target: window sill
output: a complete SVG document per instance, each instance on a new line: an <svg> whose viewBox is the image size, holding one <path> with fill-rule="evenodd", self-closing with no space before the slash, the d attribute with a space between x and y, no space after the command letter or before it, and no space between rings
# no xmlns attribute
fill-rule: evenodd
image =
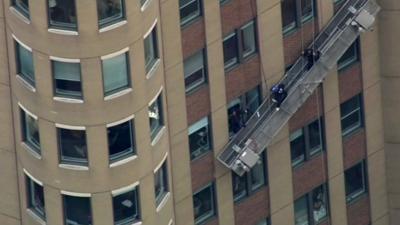
<svg viewBox="0 0 400 225"><path fill-rule="evenodd" d="M136 159L137 157L138 159L137 155L133 155L133 156L128 157L112 163L110 163L109 168L111 168L119 166L127 163Z"/></svg>
<svg viewBox="0 0 400 225"><path fill-rule="evenodd" d="M49 27L48 32L56 34L64 35L75 36L79 35L77 31L66 30L51 28L50 29Z"/></svg>
<svg viewBox="0 0 400 225"><path fill-rule="evenodd" d="M357 202L361 199L368 196L368 193L365 189L364 191L365 192L359 193L353 197L348 198L347 196L346 199L346 203L347 205L351 205Z"/></svg>
<svg viewBox="0 0 400 225"><path fill-rule="evenodd" d="M59 97L55 96L54 98L53 96L53 100L66 103L83 103L85 102L81 99L75 99L71 98Z"/></svg>
<svg viewBox="0 0 400 225"><path fill-rule="evenodd" d="M127 20L123 20L121 21L120 21L116 23L103 27L99 29L99 33L103 33L117 28L120 27L121 27L126 24L127 24Z"/></svg>
<svg viewBox="0 0 400 225"><path fill-rule="evenodd" d="M200 84L197 86L192 88L188 91L185 91L186 96L189 96L196 92L204 87L208 86L208 84L209 83L205 82L201 84Z"/></svg>
<svg viewBox="0 0 400 225"><path fill-rule="evenodd" d="M25 23L29 25L30 23L31 25L31 21L28 19L30 18L28 18L16 9L16 8L12 6L9 8L12 13L13 13L20 19Z"/></svg>
<svg viewBox="0 0 400 225"><path fill-rule="evenodd" d="M26 143L25 142L21 142L21 146L27 150L27 153L28 151L31 155L37 159L41 160L42 158L42 156L38 153L31 147Z"/></svg>
<svg viewBox="0 0 400 225"><path fill-rule="evenodd" d="M22 77L21 75L17 74L16 77L19 82L28 89L32 92L36 92L36 88L29 83L23 78Z"/></svg>
<svg viewBox="0 0 400 225"><path fill-rule="evenodd" d="M132 88L129 88L122 90L118 92L114 93L104 97L105 102L106 101L114 99L120 97L129 93L132 92Z"/></svg>
<svg viewBox="0 0 400 225"><path fill-rule="evenodd" d="M211 148L203 151L193 158L190 159L192 163L193 162L197 160L199 160L204 157L209 153L212 152ZM191 158L191 154L190 152L190 156Z"/></svg>
<svg viewBox="0 0 400 225"><path fill-rule="evenodd" d="M224 70L225 74L226 74L234 70L240 66L240 64L238 60L236 63L225 67L224 66Z"/></svg>
<svg viewBox="0 0 400 225"><path fill-rule="evenodd" d="M147 73L146 75L146 79L150 79L155 73L155 72L159 66L161 60L160 59L159 57L153 64L151 68Z"/></svg>
<svg viewBox="0 0 400 225"><path fill-rule="evenodd" d="M166 126L164 125L158 132L156 136L155 136L151 142L151 146L155 146L161 138L166 131Z"/></svg>
<svg viewBox="0 0 400 225"><path fill-rule="evenodd" d="M345 139L347 139L354 135L362 130L363 130L363 126L361 125L356 127L355 127L349 130L344 132L343 134L342 132L342 140Z"/></svg>
<svg viewBox="0 0 400 225"><path fill-rule="evenodd" d="M33 218L40 224L42 225L46 225L46 222L39 216L33 211L31 209L27 208L26 210L27 214L31 216Z"/></svg>
<svg viewBox="0 0 400 225"><path fill-rule="evenodd" d="M345 71L352 68L352 67L357 65L359 64L359 60L357 59L350 62L344 63L342 63L344 64L339 66L339 63L337 66L337 70L339 75Z"/></svg>
<svg viewBox="0 0 400 225"><path fill-rule="evenodd" d="M156 211L157 213L161 211L161 210L165 205L168 201L169 199L171 194L170 193L169 191L168 193L166 193L163 197L163 198L158 205L156 209Z"/></svg>
<svg viewBox="0 0 400 225"><path fill-rule="evenodd" d="M190 25L194 24L199 21L203 19L203 17L201 14L188 20L183 23L180 24L181 28L181 30L187 29L185 28L192 26Z"/></svg>
<svg viewBox="0 0 400 225"><path fill-rule="evenodd" d="M149 3L153 0L147 0L141 7L141 9L140 7L141 12L145 11L148 6L151 4Z"/></svg>
<svg viewBox="0 0 400 225"><path fill-rule="evenodd" d="M71 170L84 171L88 171L89 169L89 167L87 166L74 165L61 163L60 165L59 163L59 168L67 169Z"/></svg>

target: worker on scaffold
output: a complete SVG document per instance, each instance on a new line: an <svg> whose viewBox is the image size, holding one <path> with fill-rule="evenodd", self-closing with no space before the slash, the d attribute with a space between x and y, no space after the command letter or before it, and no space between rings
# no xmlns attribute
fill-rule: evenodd
<svg viewBox="0 0 400 225"><path fill-rule="evenodd" d="M280 106L284 99L286 98L287 94L286 90L285 89L285 85L283 84L275 84L271 89L272 97L272 101L276 103L276 110L277 112L280 108Z"/></svg>
<svg viewBox="0 0 400 225"><path fill-rule="evenodd" d="M306 71L307 71L312 68L312 67L316 61L320 58L320 52L317 50L312 49L314 48L307 48L302 52L302 56L307 60Z"/></svg>

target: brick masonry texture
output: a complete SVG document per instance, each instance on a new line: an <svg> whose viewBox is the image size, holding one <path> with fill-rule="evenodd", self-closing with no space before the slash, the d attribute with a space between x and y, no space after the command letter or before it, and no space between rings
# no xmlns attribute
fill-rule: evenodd
<svg viewBox="0 0 400 225"><path fill-rule="evenodd" d="M366 149L365 130L361 129L354 133L349 136L343 138L343 152L344 168L346 169L356 164L362 160L366 157Z"/></svg>
<svg viewBox="0 0 400 225"><path fill-rule="evenodd" d="M226 73L225 82L226 86L226 90L227 102L229 102L234 99L255 87L261 82L260 69L260 61L258 55L253 55L255 56L250 56L250 58L242 63L237 65L237 67L233 69Z"/></svg>
<svg viewBox="0 0 400 225"><path fill-rule="evenodd" d="M326 168L326 158L325 154L320 154L307 161L302 165L298 167L293 170L293 182L294 198L296 199L311 191L316 187L326 182L327 177Z"/></svg>
<svg viewBox="0 0 400 225"><path fill-rule="evenodd" d="M203 85L198 89L191 93L186 96L186 102L187 118L188 124L189 126L204 117L209 115L210 113L210 103L209 90L208 85Z"/></svg>
<svg viewBox="0 0 400 225"><path fill-rule="evenodd" d="M205 225L218 225L219 224L218 219L219 218L215 217L214 218L205 223Z"/></svg>
<svg viewBox="0 0 400 225"><path fill-rule="evenodd" d="M225 4L221 5L221 17L222 31L223 37L232 32L239 27L245 24L251 20L256 17L256 0L236 0L234 1L230 1Z"/></svg>
<svg viewBox="0 0 400 225"><path fill-rule="evenodd" d="M206 153L202 156L200 158L196 159L191 162L191 170L192 186L192 190L195 191L208 184L212 182L213 181L214 165L213 160L214 162L214 156L212 152L211 151Z"/></svg>
<svg viewBox="0 0 400 225"><path fill-rule="evenodd" d="M356 63L341 71L340 71L338 75L339 83L339 95L340 103L345 102L345 101L362 92L362 78L361 65L360 63Z"/></svg>
<svg viewBox="0 0 400 225"><path fill-rule="evenodd" d="M183 58L185 59L205 47L205 29L203 17L199 18L191 24L187 25L187 26L182 28L181 34L182 38L182 48Z"/></svg>
<svg viewBox="0 0 400 225"><path fill-rule="evenodd" d="M239 202L234 206L235 216L235 225L254 225L258 222L268 217L269 213L269 202L268 187L265 186L245 199Z"/></svg>
<svg viewBox="0 0 400 225"><path fill-rule="evenodd" d="M370 223L370 215L369 198L366 194L359 199L354 202L348 204L347 206L347 210L348 224L351 225L369 225Z"/></svg>

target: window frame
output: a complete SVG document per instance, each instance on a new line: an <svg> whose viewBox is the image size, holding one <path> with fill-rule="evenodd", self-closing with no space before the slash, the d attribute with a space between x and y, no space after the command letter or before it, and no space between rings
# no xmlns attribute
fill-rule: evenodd
<svg viewBox="0 0 400 225"><path fill-rule="evenodd" d="M27 0L28 4L25 8L25 6L21 6L20 3L16 3L19 1L17 0L12 0L11 3L12 7L19 13L27 19L29 20L30 18L30 9L29 0Z"/></svg>
<svg viewBox="0 0 400 225"><path fill-rule="evenodd" d="M195 160L212 151L213 147L212 136L212 130L211 121L209 117L210 116L206 116L197 121L189 126L188 129L189 150L189 153L191 161ZM190 147L190 135L197 133L200 130L204 128L205 127L207 132L207 136L204 136L207 138L208 144L207 149L205 149L201 147L194 150L193 151Z"/></svg>
<svg viewBox="0 0 400 225"><path fill-rule="evenodd" d="M311 14L305 17L302 14L302 0L293 0L295 4L295 8L294 13L295 17L294 24L293 22L291 23L285 27L282 26L282 32L283 36L285 37L285 36L290 34L301 28L304 24L315 19L318 15L317 13L318 13L316 9L318 8L316 4L317 4L317 1L313 0L311 0L312 7L312 11ZM281 4L281 11L282 17L284 13L282 3ZM283 18L282 19L282 24L283 26Z"/></svg>
<svg viewBox="0 0 400 225"><path fill-rule="evenodd" d="M43 183L34 178L24 169L25 180L26 194L26 208L29 210L42 220L46 222L46 211L45 196ZM35 203L32 203L32 199L36 199L36 195L33 193L36 193L36 189L35 185L40 186L42 190L43 200L43 205L41 210L39 207L32 205Z"/></svg>
<svg viewBox="0 0 400 225"><path fill-rule="evenodd" d="M202 65L202 67L197 69L196 71L189 74L186 74L184 68L185 91L187 95L193 92L203 85L207 83L208 81L208 71L207 56L207 52L205 48L203 48L203 49L195 53L188 57L184 60L184 67L185 69L185 60L187 64L189 62L187 61L193 57L194 57L198 56L196 55L201 53L202 57L201 57L203 62ZM194 84L187 86L186 83L186 79L197 73L197 72L201 70L202 72L202 77L199 81L193 82Z"/></svg>
<svg viewBox="0 0 400 225"><path fill-rule="evenodd" d="M141 219L140 190L139 184L138 182L131 185L115 190L111 191L112 202L113 220L114 224L117 225L123 225L137 222L141 221L142 217ZM129 192L134 192L135 196L136 210L136 214L133 218L125 219L121 221L115 221L115 214L114 201L114 197L120 196L121 195L126 194Z"/></svg>
<svg viewBox="0 0 400 225"><path fill-rule="evenodd" d="M27 83L30 86L34 88L35 86L36 81L35 70L35 64L33 52L31 48L14 38L15 53L16 71L17 76L21 77L23 81ZM21 72L21 60L20 55L19 48L21 48L30 53L32 61L32 70L33 74L25 74Z"/></svg>
<svg viewBox="0 0 400 225"><path fill-rule="evenodd" d="M349 47L343 54L341 58L337 60L337 68L338 72L340 72L350 67L354 64L360 61L360 56L361 58L360 51L360 42L358 37ZM355 54L351 57L347 59L343 60L343 62L341 62L339 61L343 59L342 58L347 52L347 51L351 49L353 49L353 51Z"/></svg>
<svg viewBox="0 0 400 225"><path fill-rule="evenodd" d="M52 1L50 0L46 0L47 10L47 15L48 29L52 29L64 31L69 32L76 32L78 31L79 21L78 15L77 12L78 12L77 7L76 0L70 0L74 2L75 19L76 19L75 23L73 23L73 26L65 26L54 24L52 24L51 13L49 1ZM58 21L57 23L59 23Z"/></svg>
<svg viewBox="0 0 400 225"><path fill-rule="evenodd" d="M103 94L105 99L110 98L119 93L129 89L132 88L131 74L130 61L129 63L130 57L129 52L129 48L126 48L116 52L101 57L101 64L102 80ZM104 66L104 61L116 58L117 57L122 56L120 55L125 55L126 76L127 81L126 85L117 87L117 88L110 90L107 91L106 89L105 80L106 82L105 75L106 77Z"/></svg>
<svg viewBox="0 0 400 225"><path fill-rule="evenodd" d="M367 163L365 159L364 159L359 162L348 168L344 171L345 183L345 194L346 202L349 203L356 201L362 196L365 194L367 194L369 190L368 175L367 167ZM347 193L347 189L346 191L348 185L346 181L347 180L346 178L347 172L359 166L361 166L361 170L362 176L360 177L361 179L362 185L362 189L360 189L355 192L351 193Z"/></svg>
<svg viewBox="0 0 400 225"><path fill-rule="evenodd" d="M83 94L82 73L82 69L80 59L70 59L54 57L50 57L51 62L51 66L53 82L53 93L54 97L64 98L68 99L72 99L83 100L84 97ZM57 82L55 66L55 63L77 64L78 64L79 70L79 78L80 90L79 94L76 95L72 94L68 94L57 92Z"/></svg>
<svg viewBox="0 0 400 225"><path fill-rule="evenodd" d="M100 19L98 5L97 5L96 5L97 9L97 13L98 25L99 29L103 29L107 27L109 27L122 21L126 20L126 7L125 0L118 0L120 1L121 9L121 17L115 18L113 16L103 19L103 22L101 22L102 20ZM103 0L96 0L96 3L98 4L97 2Z"/></svg>
<svg viewBox="0 0 400 225"><path fill-rule="evenodd" d="M197 225L202 224L209 220L217 215L217 211L218 205L217 207L216 191L214 181L206 185L200 189L193 193L192 197L193 201L193 211L195 211L195 202L194 204L195 195L196 195L209 188L210 188L211 198L208 200L211 200L210 205L211 203L211 211L205 214L200 215L198 218L194 218L194 224ZM194 212L194 217L196 216Z"/></svg>
<svg viewBox="0 0 400 225"><path fill-rule="evenodd" d="M154 181L155 197L155 201L156 207L160 206L160 205L166 197L170 191L169 185L169 181L168 166L167 158L165 158L161 164L154 172ZM163 187L161 192L157 194L156 184L159 177L158 173L161 173L161 180L160 184L162 184L161 186Z"/></svg>
<svg viewBox="0 0 400 225"><path fill-rule="evenodd" d="M358 94L353 96L340 104L340 115L341 129L342 137L345 137L350 135L356 132L364 126L364 112L363 105L362 92ZM342 113L342 105L346 104L355 99L357 99L358 106L353 109L352 110L352 111L347 114L343 116ZM358 115L359 120L355 123L345 129L343 129L343 120L348 118L352 116L355 113L359 114Z"/></svg>
<svg viewBox="0 0 400 225"><path fill-rule="evenodd" d="M240 27L239 31L240 35L240 41L241 43L239 48L241 53L240 55L241 55L242 60L246 59L250 57L258 52L258 37L257 22L255 17L253 20L252 20ZM253 28L253 32L254 46L254 50L251 51L246 53L244 50L243 43L242 41L244 40L244 30L252 26Z"/></svg>
<svg viewBox="0 0 400 225"><path fill-rule="evenodd" d="M148 109L148 113L150 113L150 106L151 108L153 104L157 104L158 106L158 113L159 119L156 121L160 121L157 126L156 129L152 130L151 123L151 117L149 116L148 115L149 121L150 135L152 143L154 141L155 141L157 136L158 136L165 126L164 110L163 107L164 105L163 100L163 96L162 89L150 103L149 102Z"/></svg>
<svg viewBox="0 0 400 225"><path fill-rule="evenodd" d="M184 27L190 24L195 21L202 16L203 12L203 4L202 0L188 0L191 1L187 3L184 5L182 7L179 0L179 7L180 23L181 27ZM193 3L197 5L198 10L195 11L194 15L189 16L182 19L181 14L181 10L186 7L187 7Z"/></svg>
<svg viewBox="0 0 400 225"><path fill-rule="evenodd" d="M87 135L86 128L84 127L80 127L66 126L58 124L56 124L57 133L57 137L59 157L59 164L68 165L79 166L88 167L89 165L89 155L87 139ZM80 131L84 132L86 158L82 158L79 160L75 160L78 158L71 159L69 159L73 157L69 157L65 158L65 156L63 156L62 140L61 135L61 130L65 130L72 131L70 130L76 131Z"/></svg>
<svg viewBox="0 0 400 225"><path fill-rule="evenodd" d="M306 193L294 200L293 209L294 207L294 219L296 219L296 212L295 203L300 200L304 200L306 204L307 215L307 219L308 225L315 225L320 224L328 220L329 220L330 214L330 202L328 189L328 185L327 183L323 183L315 187L310 191ZM326 202L324 204L325 208L325 216L321 218L320 217L320 221L315 221L314 208L313 210L314 197L313 195L315 191L320 188L322 188L324 194L324 198ZM296 224L296 221L294 221L294 224Z"/></svg>
<svg viewBox="0 0 400 225"><path fill-rule="evenodd" d="M61 191L62 206L63 210L63 220L65 225L68 225L67 220L68 220L67 216L68 218L66 203L66 199L67 197L78 198L85 198L88 200L90 217L91 224L93 224L93 211L92 202L92 198L91 194L83 193L74 193L65 191Z"/></svg>
<svg viewBox="0 0 400 225"><path fill-rule="evenodd" d="M157 25L157 19L147 33L143 36L144 53L145 59L144 57L145 67L145 73L147 78L148 78L158 63L160 59L160 53L159 49ZM146 54L146 43L148 40L148 38L150 38L151 48L152 46L151 52L153 56L153 58L148 62L147 63Z"/></svg>
<svg viewBox="0 0 400 225"><path fill-rule="evenodd" d="M136 141L135 134L134 117L132 116L133 117L128 117L128 118L121 121L117 121L116 123L106 124L107 139L108 153L109 157L109 161L111 164L125 159L136 155L137 154L136 149ZM110 136L109 138L110 133L109 129L112 128L123 125L123 124L128 123L129 123L130 134L130 138L131 146L129 149L123 149L125 150L119 152L112 155L110 152Z"/></svg>
<svg viewBox="0 0 400 225"><path fill-rule="evenodd" d="M39 155L41 155L40 135L39 125L38 121L38 117L29 112L24 108L20 105L19 105L20 110L21 134L22 142ZM35 120L37 124L38 132L39 138L38 136L39 142L38 144L34 143L30 143L32 142L27 140L29 139L27 136L26 132L27 125L26 116L31 117L31 119Z"/></svg>

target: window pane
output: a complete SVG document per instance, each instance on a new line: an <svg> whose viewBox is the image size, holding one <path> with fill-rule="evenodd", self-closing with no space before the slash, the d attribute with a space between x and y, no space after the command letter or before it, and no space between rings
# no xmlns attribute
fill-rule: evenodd
<svg viewBox="0 0 400 225"><path fill-rule="evenodd" d="M215 209L213 185L211 183L211 185L202 190L194 195L193 198L194 216L195 220L195 224L198 224L211 217L215 215Z"/></svg>
<svg viewBox="0 0 400 225"><path fill-rule="evenodd" d="M80 63L70 63L64 62L52 61L53 69L53 74L55 81L55 91L56 95L75 98L82 98L81 85Z"/></svg>
<svg viewBox="0 0 400 225"><path fill-rule="evenodd" d="M197 122L189 127L189 145L191 158L192 160L198 157L211 148L210 141L208 118L206 117Z"/></svg>
<svg viewBox="0 0 400 225"><path fill-rule="evenodd" d="M232 100L228 109L228 124L229 136L231 137L235 134L241 129L244 124L244 118L245 114L242 108L241 107L241 99L239 98Z"/></svg>
<svg viewBox="0 0 400 225"><path fill-rule="evenodd" d="M346 197L347 201L351 201L353 199L357 197L366 191L366 187L364 169L364 164L363 162L345 171L345 181Z"/></svg>
<svg viewBox="0 0 400 225"><path fill-rule="evenodd" d="M34 85L35 81L33 58L32 52L26 49L21 45L17 43L16 42L16 47L17 51L16 55L17 65L17 73L25 80L29 83L29 84Z"/></svg>
<svg viewBox="0 0 400 225"><path fill-rule="evenodd" d="M186 92L188 92L194 89L200 85L205 82L205 68L204 61L203 50L202 50L191 56L184 61L184 68L185 84Z"/></svg>
<svg viewBox="0 0 400 225"><path fill-rule="evenodd" d="M61 149L61 162L65 163L78 164L82 164L87 165L88 160L87 159L86 135L84 130L70 130L58 128L59 136L59 146Z"/></svg>
<svg viewBox="0 0 400 225"><path fill-rule="evenodd" d="M283 31L284 33L289 31L296 27L296 4L295 0L283 0L281 1L282 21Z"/></svg>
<svg viewBox="0 0 400 225"><path fill-rule="evenodd" d="M237 63L238 61L238 55L237 38L236 34L234 34L230 36L223 41L223 48L224 60L225 68L229 67Z"/></svg>
<svg viewBox="0 0 400 225"><path fill-rule="evenodd" d="M100 27L102 27L115 23L124 19L124 1L122 0L97 0L97 6L99 23Z"/></svg>
<svg viewBox="0 0 400 225"><path fill-rule="evenodd" d="M307 225L309 224L308 217L308 211L307 200L306 196L303 197L295 201L294 205L295 221L295 225Z"/></svg>
<svg viewBox="0 0 400 225"><path fill-rule="evenodd" d="M255 29L255 25L254 22L252 22L243 28L242 29L242 44L243 56L245 57L249 55L250 55L256 51Z"/></svg>
<svg viewBox="0 0 400 225"><path fill-rule="evenodd" d="M322 128L320 122L319 118L318 120L315 121L308 125L309 142L310 154L312 155L318 152L322 149L322 137L320 128Z"/></svg>
<svg viewBox="0 0 400 225"><path fill-rule="evenodd" d="M361 127L362 123L361 107L360 100L360 95L358 95L348 100L340 105L341 117L341 121L342 135L345 135L360 127Z"/></svg>
<svg viewBox="0 0 400 225"><path fill-rule="evenodd" d="M129 83L128 64L127 60L129 54L125 53L118 56L111 58L102 60L104 89L105 95L108 95L120 91L120 90L128 88L130 84Z"/></svg>
<svg viewBox="0 0 400 225"><path fill-rule="evenodd" d="M23 140L26 144L39 154L40 154L40 138L37 120L32 117L28 114L21 110L21 118L23 133L22 131Z"/></svg>
<svg viewBox="0 0 400 225"><path fill-rule="evenodd" d="M84 197L79 197L69 196L63 195L64 203L64 211L65 221L66 225L77 225L75 224L84 225L91 225L92 223L91 208L90 198Z"/></svg>
<svg viewBox="0 0 400 225"><path fill-rule="evenodd" d="M160 204L164 197L168 192L168 181L167 166L166 162L164 162L161 168L156 172L154 176L155 178L155 191L156 201L156 205Z"/></svg>
<svg viewBox="0 0 400 225"><path fill-rule="evenodd" d="M255 88L247 92L245 96L246 97L246 101L247 119L244 120L248 121L246 120L256 111L260 104L260 91L258 87Z"/></svg>
<svg viewBox="0 0 400 225"><path fill-rule="evenodd" d="M76 30L77 28L77 21L75 5L75 0L48 0L49 14L49 19L50 19L49 23L51 27L59 28L63 29Z"/></svg>
<svg viewBox="0 0 400 225"><path fill-rule="evenodd" d="M244 176L239 176L232 172L232 179L233 195L234 201L237 201L241 199L247 195L247 174L243 175Z"/></svg>
<svg viewBox="0 0 400 225"><path fill-rule="evenodd" d="M149 120L150 123L151 139L155 139L154 138L158 133L160 131L164 124L162 110L162 95L160 94L154 102L154 103L151 104L148 110Z"/></svg>
<svg viewBox="0 0 400 225"><path fill-rule="evenodd" d="M301 9L302 17L301 15L302 22L304 22L312 18L314 13L313 12L314 9L313 0L301 0Z"/></svg>
<svg viewBox="0 0 400 225"><path fill-rule="evenodd" d="M26 176L27 196L27 200L28 208L42 219L45 219L45 204L43 187L35 182L27 176Z"/></svg>
<svg viewBox="0 0 400 225"><path fill-rule="evenodd" d="M115 161L120 159L134 154L134 147L133 130L132 121L127 121L127 122L111 127L110 126L107 130L108 136L108 142L110 159L111 161Z"/></svg>
<svg viewBox="0 0 400 225"><path fill-rule="evenodd" d="M128 192L114 196L113 197L113 203L114 221L116 225L121 225L130 224L130 222L140 219L138 203L138 193L137 189L135 189Z"/></svg>
<svg viewBox="0 0 400 225"><path fill-rule="evenodd" d="M265 170L264 163L264 159L262 156L260 161L250 170L249 174L248 174L250 179L251 189L253 191L257 189L265 184L265 176L264 172Z"/></svg>
<svg viewBox="0 0 400 225"><path fill-rule="evenodd" d="M354 41L352 45L349 47L338 61L337 64L338 64L338 68L339 70L357 61L358 61L358 40Z"/></svg>
<svg viewBox="0 0 400 225"><path fill-rule="evenodd" d="M151 32L144 40L145 61L145 65L146 73L148 73L152 68L156 62L158 58L158 53L157 38L156 25Z"/></svg>
<svg viewBox="0 0 400 225"><path fill-rule="evenodd" d="M327 200L327 195L324 186L321 185L313 190L312 193L312 199L313 203L312 204L313 215L313 219L315 223L316 224L323 220L327 215L327 205L328 207Z"/></svg>
<svg viewBox="0 0 400 225"><path fill-rule="evenodd" d="M13 0L13 6L21 13L25 16L29 18L29 0Z"/></svg>
<svg viewBox="0 0 400 225"><path fill-rule="evenodd" d="M180 15L181 25L187 24L189 22L201 15L200 0L180 0L179 3L180 11Z"/></svg>
<svg viewBox="0 0 400 225"><path fill-rule="evenodd" d="M303 131L304 130L300 129L290 134L290 142L291 154L292 166L296 166L297 165L305 160L305 141Z"/></svg>

